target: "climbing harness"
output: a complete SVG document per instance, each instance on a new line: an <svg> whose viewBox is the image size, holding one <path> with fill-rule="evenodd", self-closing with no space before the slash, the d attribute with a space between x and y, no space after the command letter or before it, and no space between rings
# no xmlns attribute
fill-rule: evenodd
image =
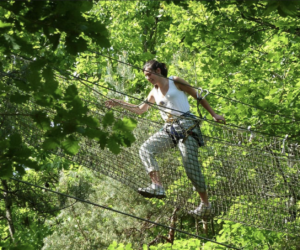
<svg viewBox="0 0 300 250"><path fill-rule="evenodd" d="M198 119L189 111L185 113L178 117L168 113L168 117L166 121L166 124L163 130L169 135L175 147L177 145L180 139L181 139L183 143L184 143L189 136L192 136L197 142L199 147L204 146L204 142L200 127L203 118L199 108L201 100L205 99L205 98L209 93L208 89L203 90L202 88L198 88L197 93L197 109L198 113L201 118L201 120ZM181 125L180 121L184 119L189 119L194 121L193 125L186 129ZM174 127L175 123L180 129L179 133ZM199 134L193 131L197 126L199 129ZM202 94L203 92L207 92L206 93L203 97Z"/></svg>
<svg viewBox="0 0 300 250"><path fill-rule="evenodd" d="M204 146L204 142L202 134L200 128L200 121L195 119L197 118L189 112L191 111L188 111L179 117L175 117L169 113L168 118L166 121L166 124L163 129L170 137L172 140L175 146L177 145L180 139L181 139L183 143L184 143L189 136L192 136L197 142L199 146L199 147ZM193 120L194 124L186 129L185 129L181 123L180 122L184 119L188 119ZM199 129L199 134L198 134L192 130L198 127ZM177 125L180 129L178 132L173 125Z"/></svg>

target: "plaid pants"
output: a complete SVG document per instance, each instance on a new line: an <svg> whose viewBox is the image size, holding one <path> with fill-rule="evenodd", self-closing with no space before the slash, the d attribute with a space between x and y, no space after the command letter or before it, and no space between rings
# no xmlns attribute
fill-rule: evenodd
<svg viewBox="0 0 300 250"><path fill-rule="evenodd" d="M198 192L202 192L206 191L205 179L201 171L200 164L198 160L198 151L199 143L196 139L189 135L183 143L182 139L178 140L177 146L179 149L181 154L184 167L187 175L191 182ZM153 171L159 171L159 167L155 158L155 156L161 154L174 147L174 142L169 134L170 124L166 123L163 130L156 133L147 140L141 147L139 153L146 170L149 173ZM185 133L184 129L187 129L193 125L195 121L182 117L178 122L173 124L173 129L179 134ZM202 135L200 130L197 125L192 131L199 136L199 140L204 146Z"/></svg>

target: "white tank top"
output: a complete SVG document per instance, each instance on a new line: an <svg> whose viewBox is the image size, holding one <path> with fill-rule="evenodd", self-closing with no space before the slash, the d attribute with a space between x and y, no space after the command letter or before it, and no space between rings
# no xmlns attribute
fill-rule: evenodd
<svg viewBox="0 0 300 250"><path fill-rule="evenodd" d="M157 108L159 108L162 118L166 121L166 118L167 120L169 114L176 115L174 116L179 116L186 112L190 111L190 106L188 102L188 99L185 93L177 88L173 80L173 76L172 75L169 79L169 88L164 97L159 88L155 88L153 89L153 93L156 103L156 104L161 105Z"/></svg>

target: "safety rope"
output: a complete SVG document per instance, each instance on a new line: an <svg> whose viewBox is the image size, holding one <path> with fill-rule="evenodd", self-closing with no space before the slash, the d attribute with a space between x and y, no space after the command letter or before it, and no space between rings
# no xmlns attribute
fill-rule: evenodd
<svg viewBox="0 0 300 250"><path fill-rule="evenodd" d="M242 101L230 98L216 93L210 92L209 92L210 94L215 95L219 97L221 97L230 101L233 102L239 103L246 106L259 110L267 114L274 116L280 115L280 116L294 120L292 121L294 122L300 122L300 120L296 119L292 116L289 116L285 114L279 113L274 113L256 106L242 102ZM117 62L131 67L135 69L137 69L142 71L144 70L141 68L136 66L129 63L127 63L104 54L96 51L91 51L89 52L94 53L101 56L102 57L109 58L109 59ZM190 85L187 85L197 90L198 88L198 87ZM170 79L170 78L159 75L161 77L166 79ZM157 74L153 72L149 72L156 75L158 75ZM177 83L179 84L186 85L183 83ZM147 70L145 70L143 71L147 72Z"/></svg>

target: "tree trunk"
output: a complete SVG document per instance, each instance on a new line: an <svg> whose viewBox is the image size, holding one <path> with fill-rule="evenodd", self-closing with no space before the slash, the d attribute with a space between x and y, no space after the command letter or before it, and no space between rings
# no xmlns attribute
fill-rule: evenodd
<svg viewBox="0 0 300 250"><path fill-rule="evenodd" d="M155 2L155 0L151 0L148 4L152 4L152 2L156 3L156 5L155 7L151 6L151 8L147 9L145 15L148 19L152 15L155 21L154 25L152 26L146 24L143 32L145 36L145 40L143 42L143 50L144 52L148 52L148 50L151 54L155 54L156 52L154 51L156 39L157 28L159 20L158 19L156 16L158 14L159 6L160 8L160 3L159 1ZM151 10L152 8L152 12Z"/></svg>
<svg viewBox="0 0 300 250"><path fill-rule="evenodd" d="M7 181L6 180L2 180L2 184L5 191L6 192L3 192L4 199L5 205L5 216L8 223L9 230L12 241L14 241L14 237L15 231L12 218L12 214L11 209L12 203L11 198L9 194L9 190L8 188Z"/></svg>

